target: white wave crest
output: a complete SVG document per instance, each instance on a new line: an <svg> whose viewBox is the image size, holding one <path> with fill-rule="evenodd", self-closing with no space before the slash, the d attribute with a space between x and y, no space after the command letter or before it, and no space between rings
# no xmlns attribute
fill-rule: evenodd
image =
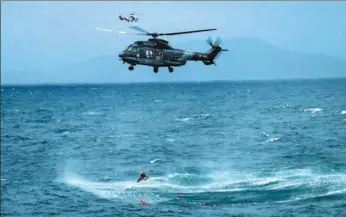
<svg viewBox="0 0 346 217"><path fill-rule="evenodd" d="M100 115L101 113L102 112L90 111L85 113L87 114L85 115Z"/></svg>
<svg viewBox="0 0 346 217"><path fill-rule="evenodd" d="M271 143L276 141L280 139L281 138L277 137L275 138L270 138L268 141Z"/></svg>
<svg viewBox="0 0 346 217"><path fill-rule="evenodd" d="M192 118L179 118L175 120L178 121L185 122L190 120Z"/></svg>
<svg viewBox="0 0 346 217"><path fill-rule="evenodd" d="M160 160L158 159L153 159L155 160L151 160L150 163L152 164Z"/></svg>
<svg viewBox="0 0 346 217"><path fill-rule="evenodd" d="M318 108L310 108L308 109L303 110L306 112L316 113L321 111L324 109Z"/></svg>

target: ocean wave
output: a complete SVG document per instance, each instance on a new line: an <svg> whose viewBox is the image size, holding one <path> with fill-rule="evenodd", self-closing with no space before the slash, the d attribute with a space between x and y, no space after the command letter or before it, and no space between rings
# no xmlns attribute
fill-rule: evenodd
<svg viewBox="0 0 346 217"><path fill-rule="evenodd" d="M321 194L311 193L301 196L296 197L286 200L280 201L275 202L277 203L286 203L302 201L307 200L321 199L329 197L333 197L337 196L344 195L346 199L346 187L345 189L337 190L333 190L329 191L326 193Z"/></svg>

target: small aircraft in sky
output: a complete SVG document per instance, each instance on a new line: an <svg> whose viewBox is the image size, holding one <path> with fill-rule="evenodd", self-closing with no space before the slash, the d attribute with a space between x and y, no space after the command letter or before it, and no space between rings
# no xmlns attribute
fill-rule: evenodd
<svg viewBox="0 0 346 217"><path fill-rule="evenodd" d="M133 13L132 13L126 17L124 17L120 15L119 18L119 19L123 21L124 20L128 22L137 22L139 18Z"/></svg>

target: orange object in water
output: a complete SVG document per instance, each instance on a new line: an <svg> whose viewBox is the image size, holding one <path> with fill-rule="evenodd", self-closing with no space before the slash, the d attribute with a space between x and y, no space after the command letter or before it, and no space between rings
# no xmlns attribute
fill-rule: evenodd
<svg viewBox="0 0 346 217"><path fill-rule="evenodd" d="M183 196L184 195L180 194L179 193L178 198L183 198Z"/></svg>
<svg viewBox="0 0 346 217"><path fill-rule="evenodd" d="M141 200L139 204L142 205L148 204L148 202Z"/></svg>

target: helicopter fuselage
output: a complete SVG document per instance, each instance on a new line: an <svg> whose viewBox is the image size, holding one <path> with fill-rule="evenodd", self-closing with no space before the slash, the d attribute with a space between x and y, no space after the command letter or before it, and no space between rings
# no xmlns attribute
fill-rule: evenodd
<svg viewBox="0 0 346 217"><path fill-rule="evenodd" d="M168 67L169 72L173 72L173 67L177 67L185 65L187 61L202 61L206 65L214 64L213 60L218 54L222 49L219 47L214 47L206 53L203 53L191 51L172 48L168 43L168 42L162 39L150 39L147 41L137 41L133 44L129 45L119 56L124 63L128 63L130 65L129 70L133 70L133 66L138 65L144 65L154 67L154 72L157 72L159 67Z"/></svg>
<svg viewBox="0 0 346 217"><path fill-rule="evenodd" d="M137 22L138 20L138 18L137 17L133 15L130 15L126 17L120 16L119 17L120 20L124 20L128 22Z"/></svg>

